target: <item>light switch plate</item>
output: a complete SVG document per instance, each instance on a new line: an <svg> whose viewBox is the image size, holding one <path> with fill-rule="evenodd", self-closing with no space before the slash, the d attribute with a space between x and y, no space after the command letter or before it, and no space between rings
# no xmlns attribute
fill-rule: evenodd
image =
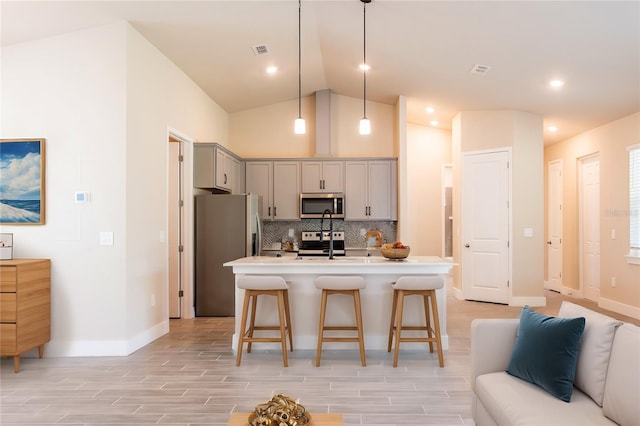
<svg viewBox="0 0 640 426"><path fill-rule="evenodd" d="M526 237L533 237L533 229L531 228L524 228L523 231L523 236Z"/></svg>
<svg viewBox="0 0 640 426"><path fill-rule="evenodd" d="M114 241L113 232L100 232L100 245L107 246L112 246Z"/></svg>

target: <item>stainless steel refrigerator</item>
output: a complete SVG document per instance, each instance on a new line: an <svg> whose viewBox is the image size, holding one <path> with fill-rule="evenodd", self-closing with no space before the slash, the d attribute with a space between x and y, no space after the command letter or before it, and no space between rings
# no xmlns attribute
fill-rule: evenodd
<svg viewBox="0 0 640 426"><path fill-rule="evenodd" d="M248 256L259 255L261 247L261 216L259 196L254 194L230 195L207 194L195 196L195 316L235 316L235 283L232 268L222 266L225 262Z"/></svg>

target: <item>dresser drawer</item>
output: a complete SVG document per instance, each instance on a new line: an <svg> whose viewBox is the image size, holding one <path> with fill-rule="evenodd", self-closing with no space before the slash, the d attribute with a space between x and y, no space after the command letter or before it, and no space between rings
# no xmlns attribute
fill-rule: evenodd
<svg viewBox="0 0 640 426"><path fill-rule="evenodd" d="M17 329L16 324L0 324L0 355L4 356L7 355L14 355L17 350Z"/></svg>
<svg viewBox="0 0 640 426"><path fill-rule="evenodd" d="M16 292L17 274L17 268L14 266L2 266L0 269L0 292Z"/></svg>
<svg viewBox="0 0 640 426"><path fill-rule="evenodd" d="M0 323L16 323L17 313L16 293L0 293Z"/></svg>

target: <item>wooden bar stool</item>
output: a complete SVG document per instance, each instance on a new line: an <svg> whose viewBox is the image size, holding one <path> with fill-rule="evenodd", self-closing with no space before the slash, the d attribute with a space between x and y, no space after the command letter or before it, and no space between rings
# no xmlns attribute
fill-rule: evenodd
<svg viewBox="0 0 640 426"><path fill-rule="evenodd" d="M316 367L320 365L322 346L322 342L358 342L359 346L361 362L362 366L366 366L364 341L361 306L360 295L360 290L366 286L363 278L359 276L320 276L315 279L315 287L322 290L322 294L317 346ZM341 294L352 295L354 302L355 320L356 326L325 326L326 309L328 295ZM358 336L352 337L325 337L324 332L329 330L334 331L356 331Z"/></svg>
<svg viewBox="0 0 640 426"><path fill-rule="evenodd" d="M237 287L245 290L241 322L238 339L236 366L240 366L244 342L248 343L247 348L247 353L251 353L252 342L280 342L282 347L283 361L284 367L288 367L287 348L286 340L288 335L290 351L293 351L292 333L288 293L289 285L281 276L254 275L256 276L246 275L238 278ZM257 298L265 295L277 297L278 305L278 316L279 326L259 326L255 325ZM279 330L280 337L254 337L254 331ZM252 306L249 327L246 326L250 300Z"/></svg>
<svg viewBox="0 0 640 426"><path fill-rule="evenodd" d="M436 343L437 347L439 363L440 367L444 367L444 360L442 348L440 327L436 296L436 290L443 287L444 281L442 277L435 275L430 276L406 276L398 278L396 282L392 283L393 291L393 296L391 317L388 341L388 353L391 349L394 335L395 335L395 345L394 352L393 367L397 367L400 342L428 342L430 351L433 354L433 344ZM416 295L423 296L426 326L407 326L403 325L403 310L404 296ZM402 330L411 330L426 331L426 337L401 337ZM433 318L433 328L431 322L431 315ZM431 308L429 306L429 299Z"/></svg>

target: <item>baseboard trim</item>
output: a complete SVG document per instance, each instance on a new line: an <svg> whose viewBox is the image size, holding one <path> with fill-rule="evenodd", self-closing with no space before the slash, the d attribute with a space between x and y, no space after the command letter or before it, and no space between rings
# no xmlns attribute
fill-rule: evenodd
<svg viewBox="0 0 640 426"><path fill-rule="evenodd" d="M45 356L52 357L80 357L103 356L126 356L145 346L160 337L169 332L169 321L166 320L128 340L120 340L98 341L89 340L81 341L67 341L53 340L45 345ZM26 357L37 356L37 351L31 351Z"/></svg>
<svg viewBox="0 0 640 426"><path fill-rule="evenodd" d="M452 291L455 298L459 300L465 300L464 297L462 290L458 288L454 287L450 287L450 288Z"/></svg>
<svg viewBox="0 0 640 426"><path fill-rule="evenodd" d="M546 299L543 295L542 297L512 297L509 303L509 306L519 306L521 307L527 305L531 307L546 307Z"/></svg>
<svg viewBox="0 0 640 426"><path fill-rule="evenodd" d="M601 308L605 309L636 319L640 320L640 308L624 304L613 300L607 299L601 297L599 300L598 305Z"/></svg>

